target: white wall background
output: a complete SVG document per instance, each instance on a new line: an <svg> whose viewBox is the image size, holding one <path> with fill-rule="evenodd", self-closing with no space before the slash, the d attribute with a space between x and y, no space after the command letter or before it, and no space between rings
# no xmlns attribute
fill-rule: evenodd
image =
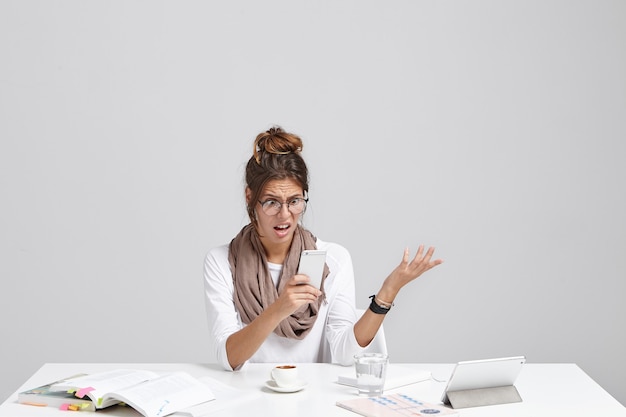
<svg viewBox="0 0 626 417"><path fill-rule="evenodd" d="M210 362L200 269L207 249L230 240L246 221L243 205L243 169L256 134L275 123L302 135L312 176L311 203L304 222L322 239L343 243L353 254L359 308L400 259L403 248L432 243L445 263L402 292L385 324L393 362L445 362L522 354L531 362L575 362L621 402L626 404L626 302L626 163L626 2L618 0L338 1L0 1L0 398L6 398L45 362L113 361Z"/></svg>

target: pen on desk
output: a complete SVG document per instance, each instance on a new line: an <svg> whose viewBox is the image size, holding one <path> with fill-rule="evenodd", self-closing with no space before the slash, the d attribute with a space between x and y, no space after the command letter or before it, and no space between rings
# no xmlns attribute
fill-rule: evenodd
<svg viewBox="0 0 626 417"><path fill-rule="evenodd" d="M22 404L28 405L32 406L45 407L48 405L44 403L42 403L26 402L22 402Z"/></svg>

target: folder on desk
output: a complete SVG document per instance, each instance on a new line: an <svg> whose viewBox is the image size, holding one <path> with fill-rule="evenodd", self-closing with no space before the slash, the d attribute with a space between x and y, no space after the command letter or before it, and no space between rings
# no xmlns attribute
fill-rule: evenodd
<svg viewBox="0 0 626 417"><path fill-rule="evenodd" d="M387 370L384 387L384 390L388 390L428 380L432 377L430 371L421 370L417 370L405 367L394 365L390 365ZM337 383L355 387L357 386L357 381L354 368L350 374L340 375L338 377Z"/></svg>

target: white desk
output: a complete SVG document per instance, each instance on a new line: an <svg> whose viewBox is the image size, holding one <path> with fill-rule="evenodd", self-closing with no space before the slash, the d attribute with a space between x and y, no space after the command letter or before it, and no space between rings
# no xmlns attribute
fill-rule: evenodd
<svg viewBox="0 0 626 417"><path fill-rule="evenodd" d="M229 385L259 393L255 398L238 402L220 410L216 415L238 417L261 416L292 417L325 416L354 417L359 415L335 406L336 400L356 397L355 389L335 383L338 375L350 374L354 369L326 364L299 364L300 375L309 382L307 388L297 393L275 393L264 386L273 364L249 364L244 370L237 372L226 372L213 365L187 364L66 364L49 363L40 369L0 406L0 417L28 417L57 416L70 417L69 411L61 411L51 407L35 407L16 403L17 392L42 385L78 373L90 373L119 368L148 369L156 371L184 371L196 377L209 376ZM536 417L547 416L626 417L626 409L574 364L530 364L526 363L515 385L524 401L520 403L484 407L460 409L460 416L531 416ZM409 394L424 401L438 403L446 384L431 380L402 387L388 392L400 392ZM434 379L447 380L454 366L450 364L402 364L402 366L431 371ZM95 415L128 416L141 416L130 408L116 407L112 409L99 411ZM92 415L81 411L79 416Z"/></svg>

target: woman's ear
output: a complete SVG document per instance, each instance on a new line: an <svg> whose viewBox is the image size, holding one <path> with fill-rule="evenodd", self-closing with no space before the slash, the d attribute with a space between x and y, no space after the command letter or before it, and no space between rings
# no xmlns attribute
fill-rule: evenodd
<svg viewBox="0 0 626 417"><path fill-rule="evenodd" d="M246 203L249 207L250 203L252 196L252 190L248 187L246 187L245 191L245 195Z"/></svg>

